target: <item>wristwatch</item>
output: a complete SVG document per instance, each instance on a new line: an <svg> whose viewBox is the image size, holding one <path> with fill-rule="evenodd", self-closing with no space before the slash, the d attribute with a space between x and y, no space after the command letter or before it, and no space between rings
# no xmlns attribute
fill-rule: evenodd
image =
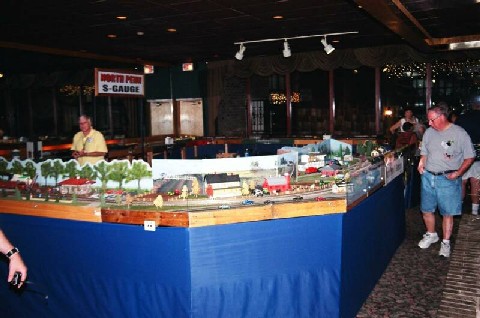
<svg viewBox="0 0 480 318"><path fill-rule="evenodd" d="M19 253L19 249L16 247L13 248L5 254L6 257L11 258L11 256L16 255L14 254Z"/></svg>

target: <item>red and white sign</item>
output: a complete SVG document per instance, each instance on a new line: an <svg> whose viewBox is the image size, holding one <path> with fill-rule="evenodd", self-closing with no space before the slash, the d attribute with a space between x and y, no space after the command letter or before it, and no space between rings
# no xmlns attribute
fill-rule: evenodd
<svg viewBox="0 0 480 318"><path fill-rule="evenodd" d="M95 69L95 96L119 96L140 97L144 97L144 89L145 79L142 73L117 70L113 70Z"/></svg>

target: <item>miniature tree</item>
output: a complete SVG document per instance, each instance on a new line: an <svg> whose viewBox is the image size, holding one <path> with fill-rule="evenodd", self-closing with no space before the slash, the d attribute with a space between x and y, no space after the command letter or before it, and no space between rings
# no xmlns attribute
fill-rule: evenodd
<svg viewBox="0 0 480 318"><path fill-rule="evenodd" d="M110 173L108 175L109 180L113 181L118 182L118 189L122 189L123 181L127 178L129 171L129 162L127 161L117 161L112 164Z"/></svg>
<svg viewBox="0 0 480 318"><path fill-rule="evenodd" d="M106 204L105 195L106 194L102 193L100 195L100 203L101 207L104 207Z"/></svg>
<svg viewBox="0 0 480 318"><path fill-rule="evenodd" d="M115 201L117 205L121 205L122 203L122 198L121 194L117 194L115 197Z"/></svg>
<svg viewBox="0 0 480 318"><path fill-rule="evenodd" d="M35 179L36 175L36 167L34 162L30 160L27 160L25 164L25 169L24 167L25 172L31 180Z"/></svg>
<svg viewBox="0 0 480 318"><path fill-rule="evenodd" d="M51 173L55 180L55 186L56 184L57 186L59 177L65 173L65 167L62 160L60 159L54 159L53 162L52 171Z"/></svg>
<svg viewBox="0 0 480 318"><path fill-rule="evenodd" d="M163 203L164 203L162 195L158 195L156 199L153 202L153 203L157 209L163 207Z"/></svg>
<svg viewBox="0 0 480 318"><path fill-rule="evenodd" d="M249 188L251 194L254 190L256 185L254 180L252 179L250 179L249 184Z"/></svg>
<svg viewBox="0 0 480 318"><path fill-rule="evenodd" d="M52 174L53 170L53 167L50 160L43 162L40 167L41 169L41 174L44 178L45 184L46 187L48 179Z"/></svg>
<svg viewBox="0 0 480 318"><path fill-rule="evenodd" d="M10 171L14 174L22 174L24 170L24 168L22 164L19 160L15 159L13 160L12 161L12 165Z"/></svg>
<svg viewBox="0 0 480 318"><path fill-rule="evenodd" d="M0 173L5 174L8 172L8 162L2 158L0 158Z"/></svg>
<svg viewBox="0 0 480 318"><path fill-rule="evenodd" d="M66 163L64 172L70 178L74 178L76 177L78 172L77 167L77 163L75 160L71 160Z"/></svg>
<svg viewBox="0 0 480 318"><path fill-rule="evenodd" d="M77 199L77 195L75 191L72 195L72 203L76 204L78 202Z"/></svg>
<svg viewBox="0 0 480 318"><path fill-rule="evenodd" d="M88 179L91 180L95 180L97 177L97 173L92 166L88 163L84 165L79 172L79 176L82 178Z"/></svg>
<svg viewBox="0 0 480 318"><path fill-rule="evenodd" d="M368 139L365 143L365 154L368 156L370 156L371 153L374 148L374 144L369 140Z"/></svg>
<svg viewBox="0 0 480 318"><path fill-rule="evenodd" d="M20 200L21 200L21 195L20 190L16 187L14 191L14 195L15 199Z"/></svg>
<svg viewBox="0 0 480 318"><path fill-rule="evenodd" d="M207 196L210 198L214 197L213 196L213 192L214 194L213 188L211 184L208 184L206 190Z"/></svg>
<svg viewBox="0 0 480 318"><path fill-rule="evenodd" d="M248 185L246 181L244 180L242 184L242 191L241 191L243 196L246 196L250 194L250 190Z"/></svg>
<svg viewBox="0 0 480 318"><path fill-rule="evenodd" d="M105 161L100 162L94 166L94 169L97 173L97 175L100 180L102 184L102 191L104 194L107 184L109 180L109 176L111 168Z"/></svg>
<svg viewBox="0 0 480 318"><path fill-rule="evenodd" d="M150 177L152 176L152 172L149 168L149 166L146 162L138 160L135 160L132 165L128 172L127 181L137 180L137 188L139 193L141 189L140 185L141 179Z"/></svg>
<svg viewBox="0 0 480 318"><path fill-rule="evenodd" d="M132 204L134 200L134 197L129 193L127 193L125 199L125 204L127 205L128 209L129 209Z"/></svg>
<svg viewBox="0 0 480 318"><path fill-rule="evenodd" d="M197 178L194 178L192 181L192 190L191 188L192 194L196 197L198 197L198 195L200 192L200 186Z"/></svg>
<svg viewBox="0 0 480 318"><path fill-rule="evenodd" d="M185 183L182 187L182 192L180 196L184 201L188 196L188 188L186 184Z"/></svg>
<svg viewBox="0 0 480 318"><path fill-rule="evenodd" d="M359 143L357 146L357 153L360 155L365 155L365 149L366 149L364 145Z"/></svg>

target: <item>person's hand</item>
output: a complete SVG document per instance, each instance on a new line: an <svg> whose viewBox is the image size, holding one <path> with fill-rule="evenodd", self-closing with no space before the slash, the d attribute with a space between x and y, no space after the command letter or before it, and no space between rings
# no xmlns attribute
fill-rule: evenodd
<svg viewBox="0 0 480 318"><path fill-rule="evenodd" d="M417 169L420 174L423 174L425 169L424 170L424 165L422 161L420 161L418 165Z"/></svg>
<svg viewBox="0 0 480 318"><path fill-rule="evenodd" d="M455 171L446 175L447 179L452 180L456 179L461 176L459 175L458 171Z"/></svg>
<svg viewBox="0 0 480 318"><path fill-rule="evenodd" d="M27 278L27 268L24 263L19 253L16 253L10 257L9 266L9 272L7 281L10 282L13 278L15 273L18 272L21 274L21 280L17 287L20 288L26 280Z"/></svg>

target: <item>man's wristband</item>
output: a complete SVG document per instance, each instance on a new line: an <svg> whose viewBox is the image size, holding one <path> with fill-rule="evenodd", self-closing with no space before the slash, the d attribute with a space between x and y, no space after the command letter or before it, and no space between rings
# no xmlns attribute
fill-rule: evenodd
<svg viewBox="0 0 480 318"><path fill-rule="evenodd" d="M18 253L19 253L19 249L16 247L13 248L4 255L10 259L13 255L14 255Z"/></svg>

